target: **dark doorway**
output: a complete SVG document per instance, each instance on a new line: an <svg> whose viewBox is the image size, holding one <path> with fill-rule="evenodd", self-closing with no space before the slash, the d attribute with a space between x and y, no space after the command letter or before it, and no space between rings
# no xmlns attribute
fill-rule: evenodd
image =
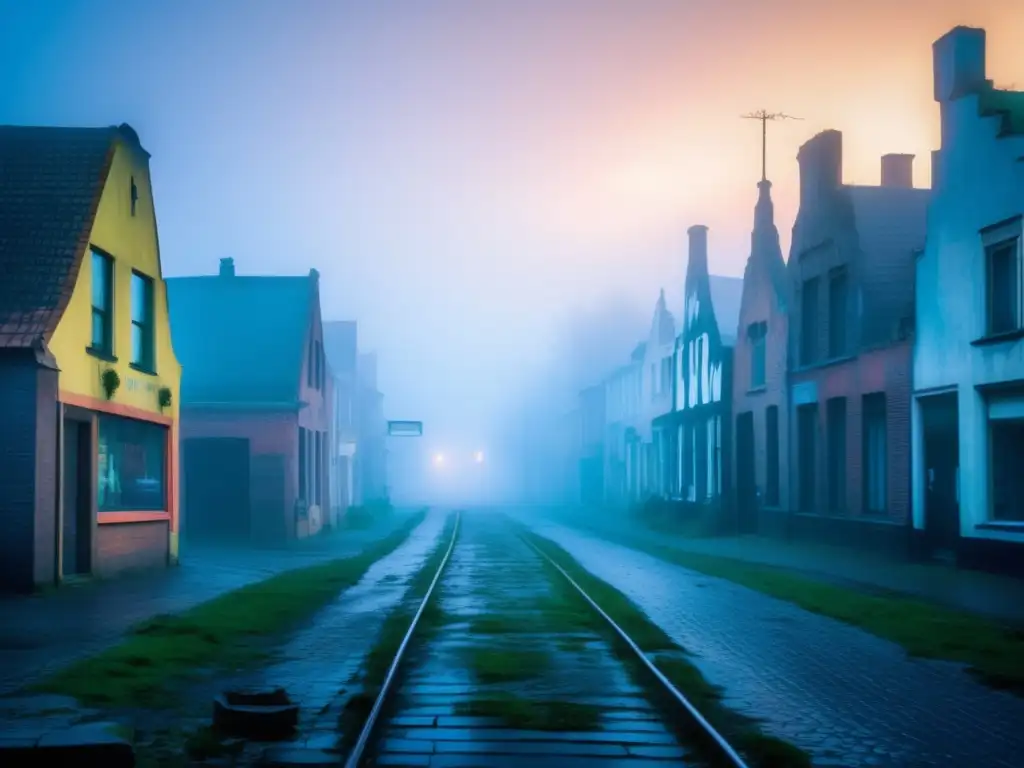
<svg viewBox="0 0 1024 768"><path fill-rule="evenodd" d="M955 393L919 398L922 421L923 442L925 535L927 546L932 556L947 559L954 558L960 534L960 521L958 491L959 445L958 418L958 399Z"/></svg>
<svg viewBox="0 0 1024 768"><path fill-rule="evenodd" d="M185 480L183 484L183 535L194 540L240 541L248 543L250 536L250 491L249 440L242 438L194 438L183 441L183 468Z"/></svg>
<svg viewBox="0 0 1024 768"><path fill-rule="evenodd" d="M798 502L799 510L803 512L816 512L817 456L818 404L808 404L797 407L798 447L798 485L799 493Z"/></svg>
<svg viewBox="0 0 1024 768"><path fill-rule="evenodd" d="M91 422L81 421L65 417L63 424L64 433L63 450L63 522L61 556L61 571L64 578L90 573L91 568L91 547L93 487Z"/></svg>
<svg viewBox="0 0 1024 768"><path fill-rule="evenodd" d="M738 415L736 427L737 485L737 505L739 530L744 533L757 532L757 494L756 490L754 422L753 413L748 411Z"/></svg>

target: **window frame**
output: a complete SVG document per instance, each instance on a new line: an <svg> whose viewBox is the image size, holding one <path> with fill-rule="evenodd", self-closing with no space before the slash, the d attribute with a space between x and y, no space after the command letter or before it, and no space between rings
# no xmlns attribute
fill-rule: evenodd
<svg viewBox="0 0 1024 768"><path fill-rule="evenodd" d="M749 389L753 391L766 387L767 359L767 324L764 320L748 325L748 337L750 345L750 358Z"/></svg>
<svg viewBox="0 0 1024 768"><path fill-rule="evenodd" d="M131 340L130 364L133 369L148 373L156 373L155 316L155 280L150 276L145 274L138 270L133 269L131 274L130 291L130 308L132 335ZM136 280L142 286L144 303L143 312L143 320L136 320L136 313L135 290ZM137 359L135 347L135 331L138 327L142 340L142 357Z"/></svg>
<svg viewBox="0 0 1024 768"><path fill-rule="evenodd" d="M809 366L818 362L819 355L818 330L819 326L818 317L820 313L820 277L816 275L804 280L801 285L800 308L800 328L799 361L801 366ZM808 297L813 297L813 313L808 311Z"/></svg>
<svg viewBox="0 0 1024 768"><path fill-rule="evenodd" d="M90 322L90 340L87 348L91 351L106 356L112 356L114 349L114 335L113 331L114 315L114 305L113 296L115 280L114 273L115 262L112 255L94 246L90 246L90 289L91 293L90 300L91 307ZM105 271L104 278L105 306L97 306L95 302L96 279L97 281L96 268L98 263L103 264ZM103 323L103 338L100 344L96 343L94 327L98 315Z"/></svg>
<svg viewBox="0 0 1024 768"><path fill-rule="evenodd" d="M113 414L99 413L96 422L97 458L93 473L95 508L97 514L101 516L110 513L141 512L150 513L169 513L170 487L167 462L170 451L170 428L164 424L125 417ZM104 431L112 425L117 447L116 460L123 462L125 454L122 447L127 444L124 438L124 432L118 432L125 426L129 429L137 430L136 434L148 432L155 436L159 434L159 442L160 454L158 463L160 503L155 505L125 504L108 504L103 502L103 495L107 493L100 477L104 469L101 465L100 456L105 455L108 461L115 455L110 442L110 434ZM123 472L116 472L119 481L124 480ZM105 454L99 450L101 445L107 446ZM119 492L123 497L124 491L123 486Z"/></svg>
<svg viewBox="0 0 1024 768"><path fill-rule="evenodd" d="M1022 264L1021 236L1019 230L1017 232L985 243L984 247L985 261L985 283L986 287L985 304L985 333L989 336L997 336L1024 330L1024 264ZM1016 284L1011 309L1013 316L1007 327L997 327L994 300L996 293L994 282L994 263L996 255L1009 251L1014 273L1013 277Z"/></svg>
<svg viewBox="0 0 1024 768"><path fill-rule="evenodd" d="M848 355L849 339L849 333L848 324L850 299L849 294L849 272L845 265L830 269L828 277L828 320L829 324L828 335L828 358L835 359ZM837 297L837 285L842 287L842 297ZM839 307L833 306L837 303L841 303Z"/></svg>

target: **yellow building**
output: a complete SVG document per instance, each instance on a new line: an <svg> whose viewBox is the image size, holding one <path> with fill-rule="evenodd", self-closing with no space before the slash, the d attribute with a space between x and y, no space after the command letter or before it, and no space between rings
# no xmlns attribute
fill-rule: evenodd
<svg viewBox="0 0 1024 768"><path fill-rule="evenodd" d="M0 587L26 589L83 574L108 575L129 569L169 565L177 560L178 496L178 406L180 367L172 347L147 152L129 125L113 129L0 127Z"/></svg>

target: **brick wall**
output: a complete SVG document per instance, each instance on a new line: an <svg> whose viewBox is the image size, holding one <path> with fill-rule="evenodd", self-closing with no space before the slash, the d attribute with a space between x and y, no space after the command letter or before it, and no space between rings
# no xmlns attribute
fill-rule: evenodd
<svg viewBox="0 0 1024 768"><path fill-rule="evenodd" d="M886 479L887 507L885 520L903 525L910 518L910 470L911 345L907 341L893 346L864 353L852 360L795 373L791 379L794 385L813 381L817 389L818 423L816 458L815 512L838 512L853 517L865 517L862 395L880 392L886 395ZM845 504L842 510L828 510L827 446L829 430L827 401L839 397L846 397L846 451ZM793 449L790 454L791 480L795 487L799 480L799 446L797 436L798 422L794 415L790 431Z"/></svg>
<svg viewBox="0 0 1024 768"><path fill-rule="evenodd" d="M95 527L95 545L96 559L93 571L96 575L107 577L129 570L159 567L165 567L168 561L169 551L169 541L168 522L155 522L114 524L102 524Z"/></svg>
<svg viewBox="0 0 1024 768"><path fill-rule="evenodd" d="M732 431L735 451L736 420L743 412L753 412L755 481L763 496L767 486L767 410L769 406L778 406L779 422L779 508L785 510L790 508L789 484L787 480L788 434L788 401L787 372L788 318L779 303L775 289L768 276L748 275L740 317L740 326L733 361L733 382ZM751 345L747 332L748 325L762 321L767 323L765 374L765 387L751 391ZM734 478L737 458L733 453Z"/></svg>
<svg viewBox="0 0 1024 768"><path fill-rule="evenodd" d="M37 410L34 406L38 381L36 361L30 353L0 350L0 468L0 518L3 526L0 538L0 589L24 591L32 588L34 580L34 546L36 487L36 461L37 449L35 435Z"/></svg>

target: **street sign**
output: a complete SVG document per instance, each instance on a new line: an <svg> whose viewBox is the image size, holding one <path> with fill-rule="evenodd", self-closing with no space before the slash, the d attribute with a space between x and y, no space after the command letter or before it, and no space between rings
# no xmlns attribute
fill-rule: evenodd
<svg viewBox="0 0 1024 768"><path fill-rule="evenodd" d="M388 435L399 437L415 437L422 436L423 432L423 424L419 421L388 421Z"/></svg>

